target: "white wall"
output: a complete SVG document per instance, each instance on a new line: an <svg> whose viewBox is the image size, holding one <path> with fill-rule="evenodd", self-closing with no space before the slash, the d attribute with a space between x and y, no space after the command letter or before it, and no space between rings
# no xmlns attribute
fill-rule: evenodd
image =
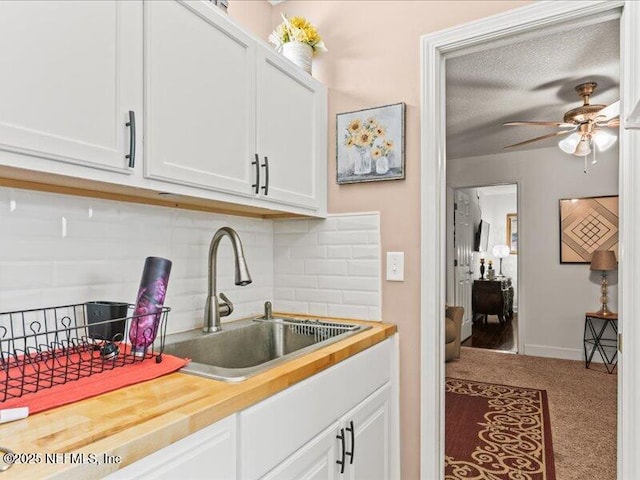
<svg viewBox="0 0 640 480"><path fill-rule="evenodd" d="M618 194L618 152L616 144L610 151L599 154L598 163L590 166L587 176L582 172L583 160L565 154L556 147L452 160L447 164L447 184L453 188L504 183L519 183L520 207L518 214L520 273L519 320L523 322L524 354L579 359L583 357L582 343L585 311L597 310L600 286L598 272L589 272L589 264L579 265L559 264L559 199ZM617 274L613 271L610 277L610 308L617 310Z"/></svg>

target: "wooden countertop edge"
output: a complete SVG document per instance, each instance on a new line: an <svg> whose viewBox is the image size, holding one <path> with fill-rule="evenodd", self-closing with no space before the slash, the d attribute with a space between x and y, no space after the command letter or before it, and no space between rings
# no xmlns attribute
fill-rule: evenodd
<svg viewBox="0 0 640 480"><path fill-rule="evenodd" d="M66 427L44 436L45 440L52 437L52 443L37 437L23 441L19 448L12 445L0 445L11 448L17 453L54 452L97 454L101 460L103 454L122 457L118 464L74 464L68 463L50 464L14 465L2 478L64 478L70 474L88 479L103 477L230 415L245 409L388 338L398 331L394 324L357 321L372 328L351 337L275 367L239 383L227 383L177 372L168 375L35 415L22 421L0 426L0 434L20 435L19 423L27 421L30 434L32 426L37 429L41 422L53 421L62 416L68 423L71 412L78 412L78 428L89 419L92 425L102 417L97 412L104 410L106 419L110 410L117 409L122 421L112 426L107 423L103 429L65 438ZM171 384L193 387L189 391L175 399L158 399L154 405L127 412L126 403L149 396L153 399L153 390L157 385L159 391L170 389ZM141 409L145 414L137 413Z"/></svg>

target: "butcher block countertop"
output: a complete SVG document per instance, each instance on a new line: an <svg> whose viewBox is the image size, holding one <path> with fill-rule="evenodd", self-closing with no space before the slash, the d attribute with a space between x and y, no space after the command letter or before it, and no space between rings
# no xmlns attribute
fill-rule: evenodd
<svg viewBox="0 0 640 480"><path fill-rule="evenodd" d="M37 414L15 422L0 425L0 449L7 448L22 456L27 465L15 464L8 470L0 474L0 480L44 478L99 478L136 461L229 415L240 411L392 336L396 331L396 325L376 322L356 322L348 319L348 323L369 324L372 328L341 341L277 366L239 383L228 383L182 373L174 373L152 380ZM84 463L73 463L71 454L83 453Z"/></svg>

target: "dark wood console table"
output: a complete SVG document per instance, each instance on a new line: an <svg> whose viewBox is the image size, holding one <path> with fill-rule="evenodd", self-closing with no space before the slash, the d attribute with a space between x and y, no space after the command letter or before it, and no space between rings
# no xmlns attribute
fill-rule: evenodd
<svg viewBox="0 0 640 480"><path fill-rule="evenodd" d="M513 317L513 304L514 290L511 284L511 278L504 277L491 280L475 280L473 284L472 293L472 302L473 320L475 321L477 316L481 316L486 324L488 314L498 315L500 323L505 322Z"/></svg>

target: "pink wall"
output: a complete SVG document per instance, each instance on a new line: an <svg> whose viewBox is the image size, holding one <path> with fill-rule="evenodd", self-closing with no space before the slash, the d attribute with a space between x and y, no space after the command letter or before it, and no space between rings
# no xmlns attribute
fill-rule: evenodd
<svg viewBox="0 0 640 480"><path fill-rule="evenodd" d="M527 1L321 1L290 0L273 8L272 25L279 24L281 11L290 16L303 15L317 27L329 51L314 60L313 75L329 87L329 143L328 200L330 213L366 211L381 211L382 251L405 251L405 283L383 282L382 291L383 320L397 324L400 331L402 479L419 479L419 433L420 289L419 265L420 243L420 146L419 131L420 67L419 36L531 3ZM406 130L406 180L338 186L335 181L335 115L339 113L405 101L407 105ZM250 28L251 20L238 18ZM261 15L261 6L255 15Z"/></svg>
<svg viewBox="0 0 640 480"><path fill-rule="evenodd" d="M273 28L272 17L273 13L273 7L265 0L229 0L228 14L253 34L266 41Z"/></svg>

